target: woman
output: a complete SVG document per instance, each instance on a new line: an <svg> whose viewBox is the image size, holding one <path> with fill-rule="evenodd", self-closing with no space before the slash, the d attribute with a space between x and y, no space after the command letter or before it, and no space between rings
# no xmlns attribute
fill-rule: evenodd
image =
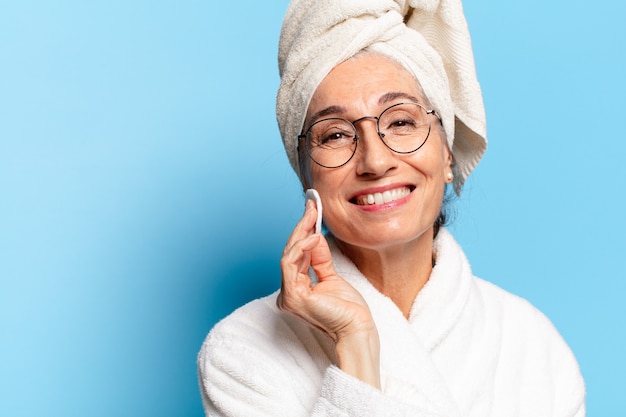
<svg viewBox="0 0 626 417"><path fill-rule="evenodd" d="M551 323L527 302L473 276L463 252L443 226L442 203L447 185L452 183L457 193L486 148L483 108L461 4L455 0L400 2L380 0L358 1L294 1L286 14L280 46L281 86L277 101L277 114L287 152L305 188L316 188L321 198L321 207L310 201L288 241L281 260L282 288L277 293L244 306L217 325L208 336L198 358L205 413L212 416L585 416L584 387L575 359ZM327 236L315 232L316 216L322 206ZM308 275L311 267L319 282L312 282Z"/></svg>

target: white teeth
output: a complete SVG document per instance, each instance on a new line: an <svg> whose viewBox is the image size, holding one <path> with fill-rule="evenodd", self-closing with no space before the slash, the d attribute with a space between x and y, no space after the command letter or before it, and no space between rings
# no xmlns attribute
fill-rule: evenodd
<svg viewBox="0 0 626 417"><path fill-rule="evenodd" d="M407 187L402 188L384 191L383 193L377 193L364 195L357 198L357 204L361 205L365 205L382 204L397 200L406 196L410 193L410 189Z"/></svg>

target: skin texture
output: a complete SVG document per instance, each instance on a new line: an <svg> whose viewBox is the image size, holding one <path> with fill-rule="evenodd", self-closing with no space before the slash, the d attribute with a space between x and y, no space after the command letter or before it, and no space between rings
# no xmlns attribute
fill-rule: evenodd
<svg viewBox="0 0 626 417"><path fill-rule="evenodd" d="M351 161L342 167L329 169L310 162L307 178L320 195L324 209L324 222L342 250L377 289L392 299L407 318L413 301L430 276L432 265L433 224L441 208L445 185L450 181L451 157L435 118L431 117L431 133L424 146L412 154L397 154L386 147L377 134L375 119L366 119L356 124L359 139L357 152ZM327 334L335 342L339 367L344 371L380 389L378 333L368 306L358 292L335 272L326 239L315 231L316 206L308 200L303 218L296 226L286 245L281 262L283 281L277 304L283 311L296 316ZM415 101L426 104L416 79L399 64L378 55L364 54L340 64L332 70L315 91L308 110L305 128L318 119L314 115L332 108L332 112L322 117L339 117L352 121L365 116L377 116L386 108L399 102ZM364 195L404 187L412 191L407 196L388 203L369 206L360 205L354 202ZM307 274L309 266L313 267L320 281L317 285L312 286Z"/></svg>

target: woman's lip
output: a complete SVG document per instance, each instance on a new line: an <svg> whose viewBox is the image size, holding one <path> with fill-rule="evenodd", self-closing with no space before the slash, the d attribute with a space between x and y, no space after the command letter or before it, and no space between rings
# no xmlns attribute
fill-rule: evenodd
<svg viewBox="0 0 626 417"><path fill-rule="evenodd" d="M405 198L416 188L414 185L408 184L399 185L398 184L389 186L370 188L366 190L363 190L349 198L350 203L361 206L372 206L388 204Z"/></svg>

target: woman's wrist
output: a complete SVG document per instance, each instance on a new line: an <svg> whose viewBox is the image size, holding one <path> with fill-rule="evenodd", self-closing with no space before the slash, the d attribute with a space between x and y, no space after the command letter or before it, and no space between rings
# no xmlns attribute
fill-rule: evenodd
<svg viewBox="0 0 626 417"><path fill-rule="evenodd" d="M350 334L342 337L338 339L335 347L338 363L338 367L344 372L354 377L379 389L381 388L380 379L380 346L378 333L375 328L373 330Z"/></svg>

